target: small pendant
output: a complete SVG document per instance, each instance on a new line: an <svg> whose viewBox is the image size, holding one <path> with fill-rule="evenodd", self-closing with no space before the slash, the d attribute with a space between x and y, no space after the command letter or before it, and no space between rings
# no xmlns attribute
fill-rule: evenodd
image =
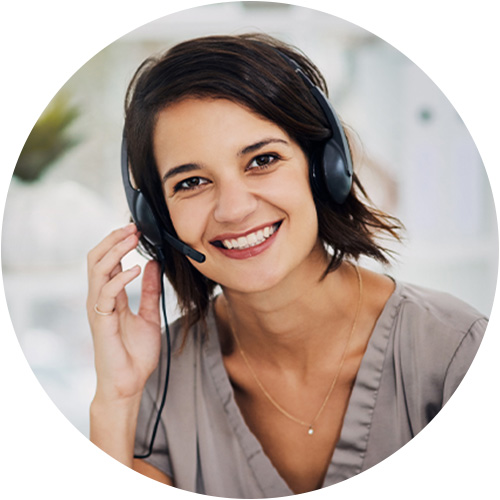
<svg viewBox="0 0 500 500"><path fill-rule="evenodd" d="M309 427L308 432L309 435L313 435L314 431L313 427L311 427L313 426Z"/></svg>

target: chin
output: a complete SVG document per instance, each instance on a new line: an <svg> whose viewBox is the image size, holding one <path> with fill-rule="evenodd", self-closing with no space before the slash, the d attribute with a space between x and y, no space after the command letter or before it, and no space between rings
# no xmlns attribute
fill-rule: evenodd
<svg viewBox="0 0 500 500"><path fill-rule="evenodd" d="M244 260L237 260L229 259L226 264L203 269L199 268L200 272L205 271L205 275L220 285L223 289L240 293L254 294L274 291L281 293L285 293L292 283L300 282L320 270L322 272L325 258L318 258L318 249L323 246L313 243L302 252L288 252L276 250L269 259L260 258Z"/></svg>
<svg viewBox="0 0 500 500"><path fill-rule="evenodd" d="M240 293L255 294L268 292L278 288L280 284L284 281L286 274L275 269L275 272L267 273L254 273L244 276L240 276L236 279L230 279L224 284L220 283L223 289L230 290Z"/></svg>

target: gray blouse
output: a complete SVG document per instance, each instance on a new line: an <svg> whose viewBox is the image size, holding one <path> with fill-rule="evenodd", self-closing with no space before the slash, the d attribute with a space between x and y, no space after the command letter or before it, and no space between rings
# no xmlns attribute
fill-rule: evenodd
<svg viewBox="0 0 500 500"><path fill-rule="evenodd" d="M466 373L477 351L487 324L487 319L471 307L450 295L398 282L375 326L354 384L339 440L328 468L323 487L329 486L349 478L377 464L402 447L430 422L452 395ZM294 494L279 474L246 424L235 401L233 390L224 367L212 308L208 318L208 336L202 337L201 327L194 327L182 353L175 353L181 339L179 322L172 324L173 353L168 394L152 455L145 460L171 477L178 488L209 495L236 498L257 498L286 496ZM148 448L164 381L164 360L150 379L143 395L136 436L136 453L142 453Z"/></svg>

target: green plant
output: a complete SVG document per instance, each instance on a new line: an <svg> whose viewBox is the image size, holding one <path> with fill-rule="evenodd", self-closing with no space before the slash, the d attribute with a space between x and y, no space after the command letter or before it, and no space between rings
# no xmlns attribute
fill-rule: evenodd
<svg viewBox="0 0 500 500"><path fill-rule="evenodd" d="M32 182L39 179L46 170L62 155L77 144L79 140L69 134L68 127L79 115L78 109L70 104L68 98L62 94L57 94L44 111L34 126L22 150L14 171L14 176L26 182Z"/></svg>

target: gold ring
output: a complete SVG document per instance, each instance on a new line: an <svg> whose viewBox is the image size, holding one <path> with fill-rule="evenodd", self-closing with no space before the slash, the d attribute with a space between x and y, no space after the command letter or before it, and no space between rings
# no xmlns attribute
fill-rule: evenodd
<svg viewBox="0 0 500 500"><path fill-rule="evenodd" d="M98 309L97 304L95 304L94 309L95 312L100 315L104 316L108 316L113 314L114 310L114 309L110 312L103 312Z"/></svg>

